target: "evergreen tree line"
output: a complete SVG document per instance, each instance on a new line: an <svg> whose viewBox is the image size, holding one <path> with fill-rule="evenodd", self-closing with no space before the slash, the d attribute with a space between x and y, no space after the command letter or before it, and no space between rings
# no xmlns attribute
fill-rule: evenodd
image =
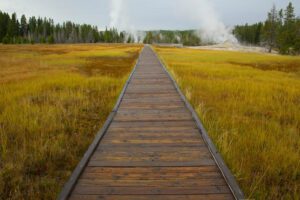
<svg viewBox="0 0 300 200"><path fill-rule="evenodd" d="M267 17L266 21L250 25L247 24L235 27L233 31L234 34L238 39L241 43L263 46L267 47L270 53L274 49L278 51L283 54L300 54L300 18L295 15L295 10L291 2L290 2L284 11L283 9L277 10L274 4Z"/></svg>
<svg viewBox="0 0 300 200"><path fill-rule="evenodd" d="M145 39L144 37L143 43L151 44L154 43L166 43L171 44L169 43L178 44L182 44L188 46L199 46L201 43L201 38L196 34L194 30L178 31L161 30L157 31L147 31L146 34Z"/></svg>
<svg viewBox="0 0 300 200"><path fill-rule="evenodd" d="M114 28L103 31L99 31L97 27L86 24L80 25L69 21L62 24L55 24L52 19L31 17L27 19L25 15L21 16L20 21L17 17L16 13L13 13L11 16L7 13L0 11L0 43L9 44L36 43L51 43L49 44L58 43L93 43L100 42L113 43L134 42L133 36L124 32L118 32L118 30Z"/></svg>

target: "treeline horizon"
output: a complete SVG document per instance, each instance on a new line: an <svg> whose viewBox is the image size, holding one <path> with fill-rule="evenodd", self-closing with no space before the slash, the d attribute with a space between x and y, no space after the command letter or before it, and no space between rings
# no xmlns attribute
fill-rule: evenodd
<svg viewBox="0 0 300 200"><path fill-rule="evenodd" d="M152 31L144 31L145 35L144 40L143 38L143 43L148 44L158 43L175 44L181 44L187 46L197 46L202 45L202 41L199 35L195 34L196 30L154 30Z"/></svg>
<svg viewBox="0 0 300 200"><path fill-rule="evenodd" d="M275 4L268 13L265 21L252 24L238 25L233 29L233 33L241 44L252 45L267 47L269 52L273 50L277 50L282 54L300 54L300 18L296 16L295 11L293 4L290 1L285 9L277 10Z"/></svg>
<svg viewBox="0 0 300 200"><path fill-rule="evenodd" d="M155 43L173 43L194 46L201 45L201 38L193 32L197 30L162 30L142 31L138 31L139 35L135 37L132 34L125 31L119 31L115 28L107 28L104 31L98 30L98 27L87 24L79 24L69 21L63 22L62 24L58 23L54 23L54 20L50 18L35 17L33 16L28 18L23 14L19 20L16 13L10 14L0 11L0 43L7 44L25 44L32 43L30 44L41 43L56 44L67 43L96 43L100 42L107 43L135 43L133 42L150 44Z"/></svg>
<svg viewBox="0 0 300 200"><path fill-rule="evenodd" d="M78 24L68 21L61 23L54 23L53 19L37 17L27 17L23 15L18 19L16 13L10 14L0 11L0 43L7 44L47 43L50 44L76 43L143 43L147 44L160 43L164 43L181 44L187 46L195 46L213 44L212 40L210 43L202 39L196 32L196 30L160 30L138 31L135 36L129 32L123 31L119 31L115 28L107 28L104 30L98 30L98 27L87 24ZM300 18L296 16L293 4L290 2L286 8L278 10L274 6L268 14L266 20L258 23L252 24L239 25L235 26L232 32L241 44L252 45L266 47L269 51L276 50L283 54L300 54Z"/></svg>
<svg viewBox="0 0 300 200"><path fill-rule="evenodd" d="M97 26L93 26L88 24L77 24L73 22L69 21L63 22L62 24L58 23L54 23L54 20L50 18L46 18L38 17L33 16L28 18L23 14L19 20L17 16L16 12L11 15L0 10L0 43L7 44L48 43L48 44L61 43L95 43L99 42L112 43L133 43L134 39L133 35L124 31L119 32L116 28L107 28L103 31L99 31Z"/></svg>

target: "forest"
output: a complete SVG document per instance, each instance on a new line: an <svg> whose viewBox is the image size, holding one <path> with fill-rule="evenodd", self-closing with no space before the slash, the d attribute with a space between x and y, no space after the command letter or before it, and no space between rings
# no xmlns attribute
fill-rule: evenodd
<svg viewBox="0 0 300 200"><path fill-rule="evenodd" d="M234 34L241 43L249 45L264 46L268 48L270 53L273 50L278 50L282 54L300 54L300 18L296 17L294 5L290 2L286 8L284 9L277 10L276 6L274 5L268 14L267 19L263 22L256 23L251 25L248 24L236 26L233 31Z"/></svg>
<svg viewBox="0 0 300 200"><path fill-rule="evenodd" d="M134 41L132 36L125 32L119 32L116 28L107 29L104 31L99 31L97 27L92 25L84 24L76 24L70 21L65 22L62 24L55 24L52 19L38 17L30 17L27 19L25 15L21 15L20 21L17 16L15 12L11 16L7 13L0 11L0 43L9 44L40 43L47 43L51 44L56 43L95 43L99 42L112 43L121 43L125 42L130 43Z"/></svg>
<svg viewBox="0 0 300 200"><path fill-rule="evenodd" d="M186 46L198 46L202 44L200 36L196 35L196 30L173 31L172 31L170 30L160 30L156 31L146 31L145 33L145 37L143 41L143 43L151 44L153 43L157 43L182 44Z"/></svg>
<svg viewBox="0 0 300 200"><path fill-rule="evenodd" d="M194 30L176 31L163 30L153 31L139 31L138 35L145 36L142 38L136 38L131 34L124 31L119 32L116 28L107 29L100 32L96 26L85 24L81 25L68 21L61 24L55 24L52 19L38 17L31 17L27 19L25 15L21 16L20 21L15 12L10 16L9 14L0 11L0 42L6 44L47 43L51 44L56 43L96 43L100 42L105 43L126 43L141 42L149 44L156 43L178 43L189 46L196 46L201 44L201 38L194 33Z"/></svg>

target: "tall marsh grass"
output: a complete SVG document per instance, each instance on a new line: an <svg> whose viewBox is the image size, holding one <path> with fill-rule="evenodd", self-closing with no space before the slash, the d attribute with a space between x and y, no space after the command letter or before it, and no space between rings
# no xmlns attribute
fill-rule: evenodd
<svg viewBox="0 0 300 200"><path fill-rule="evenodd" d="M109 46L101 45L58 45L50 46L36 45L0 46L0 185L0 199L55 199L66 181L109 114L138 56L141 46L113 45Z"/></svg>
<svg viewBox="0 0 300 200"><path fill-rule="evenodd" d="M263 199L300 199L300 57L295 57L261 54L218 51L184 49L166 48L154 48L158 53L202 120L207 130L229 167L236 177L243 190L248 198Z"/></svg>

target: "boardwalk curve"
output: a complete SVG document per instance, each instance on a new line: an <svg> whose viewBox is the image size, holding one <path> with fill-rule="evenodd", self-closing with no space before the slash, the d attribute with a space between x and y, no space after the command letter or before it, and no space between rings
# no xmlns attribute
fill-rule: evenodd
<svg viewBox="0 0 300 200"><path fill-rule="evenodd" d="M228 199L243 199L243 194L239 187L209 138L196 114L151 48L147 45L143 50L137 64L124 88L118 102L101 131L97 134L96 138L66 184L58 199L140 199L144 200L149 199Z"/></svg>

